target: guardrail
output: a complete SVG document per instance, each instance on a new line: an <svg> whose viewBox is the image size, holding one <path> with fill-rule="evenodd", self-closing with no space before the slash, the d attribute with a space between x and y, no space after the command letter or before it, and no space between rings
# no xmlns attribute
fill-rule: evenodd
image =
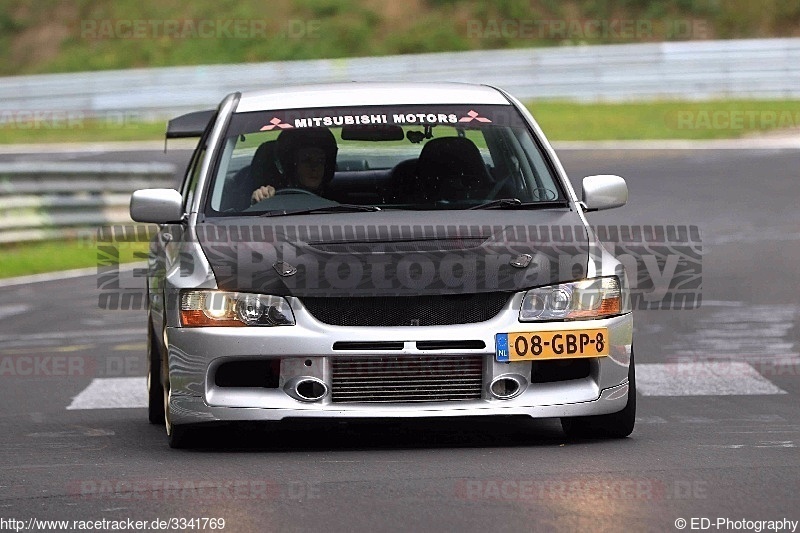
<svg viewBox="0 0 800 533"><path fill-rule="evenodd" d="M449 81L493 84L505 88L521 99L550 98L587 101L620 100L643 100L659 98L703 99L727 97L800 98L800 38L781 39L697 41L477 51L230 65L211 65L0 78L0 112L73 111L85 116L104 116L134 112L138 117L161 118L215 105L230 92L299 84L360 80Z"/></svg>
<svg viewBox="0 0 800 533"><path fill-rule="evenodd" d="M0 163L0 243L18 242L83 236L87 228L115 224L131 224L128 208L131 193L136 189L152 187L174 187L175 166L164 163L86 163L74 162L52 163L15 163Z"/></svg>

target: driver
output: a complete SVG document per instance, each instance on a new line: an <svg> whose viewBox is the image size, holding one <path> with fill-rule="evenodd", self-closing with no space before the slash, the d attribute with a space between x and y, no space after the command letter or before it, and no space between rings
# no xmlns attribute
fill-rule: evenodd
<svg viewBox="0 0 800 533"><path fill-rule="evenodd" d="M251 196L251 203L257 203L276 194L276 190L283 188L297 188L306 190L318 195L323 195L326 185L332 180L335 169L337 149L336 141L332 133L327 128L304 128L283 130L277 140L277 153L278 161L282 170L282 178L261 186L254 191Z"/></svg>

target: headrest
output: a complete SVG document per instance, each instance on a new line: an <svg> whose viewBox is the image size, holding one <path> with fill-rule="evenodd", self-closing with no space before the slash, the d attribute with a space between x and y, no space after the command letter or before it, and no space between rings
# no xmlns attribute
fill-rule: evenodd
<svg viewBox="0 0 800 533"><path fill-rule="evenodd" d="M478 176L483 178L486 173L485 163L476 145L469 139L462 137L443 137L430 140L424 145L419 157L417 165L417 172L420 177L433 177Z"/></svg>

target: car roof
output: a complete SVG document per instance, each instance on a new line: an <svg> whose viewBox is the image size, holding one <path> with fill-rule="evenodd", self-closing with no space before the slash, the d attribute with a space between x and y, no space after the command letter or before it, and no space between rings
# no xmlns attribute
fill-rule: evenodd
<svg viewBox="0 0 800 533"><path fill-rule="evenodd" d="M292 86L242 93L236 112L283 109L372 105L437 104L488 104L511 105L502 93L493 87L460 83L399 83L351 82L346 83Z"/></svg>

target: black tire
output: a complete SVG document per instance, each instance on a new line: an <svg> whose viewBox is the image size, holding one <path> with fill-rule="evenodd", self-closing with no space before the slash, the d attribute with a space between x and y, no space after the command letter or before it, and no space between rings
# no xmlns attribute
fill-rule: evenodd
<svg viewBox="0 0 800 533"><path fill-rule="evenodd" d="M182 449L193 448L198 443L197 434L198 430L194 426L188 425L171 425L170 429L167 434L170 448L177 449Z"/></svg>
<svg viewBox="0 0 800 533"><path fill-rule="evenodd" d="M162 356L159 344L155 337L151 321L148 318L148 339L147 343L148 349L147 357L148 369L148 418L151 424L163 425L165 421L164 402L164 391L161 379L161 372Z"/></svg>
<svg viewBox="0 0 800 533"><path fill-rule="evenodd" d="M625 438L632 433L635 425L636 409L636 392L634 358L632 353L629 367L628 380L629 384L627 405L621 411L604 415L577 417L565 417L561 418L562 429L569 438L583 439L602 438Z"/></svg>

